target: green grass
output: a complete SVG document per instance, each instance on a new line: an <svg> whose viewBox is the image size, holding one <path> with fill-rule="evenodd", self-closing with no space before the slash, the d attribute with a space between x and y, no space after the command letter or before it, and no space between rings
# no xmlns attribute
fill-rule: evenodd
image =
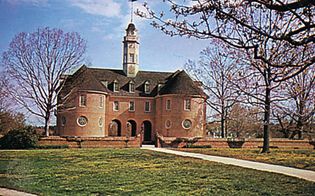
<svg viewBox="0 0 315 196"><path fill-rule="evenodd" d="M293 167L303 169L311 170L315 171L315 150L309 149L271 149L269 153L260 153L262 149L231 148L185 148L180 149L175 149L178 150L199 153L203 154L223 156L256 161Z"/></svg>
<svg viewBox="0 0 315 196"><path fill-rule="evenodd" d="M315 195L315 183L302 180L297 178L225 165L212 162L170 155L138 149L63 149L51 150L44 150L4 151L0 151L0 186L7 187L43 195Z"/></svg>

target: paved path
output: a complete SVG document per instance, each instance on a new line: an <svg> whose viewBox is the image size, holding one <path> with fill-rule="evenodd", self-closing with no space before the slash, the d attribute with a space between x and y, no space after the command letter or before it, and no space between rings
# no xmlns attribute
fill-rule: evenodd
<svg viewBox="0 0 315 196"><path fill-rule="evenodd" d="M3 188L0 187L0 195L3 196L35 196L37 195L27 193L14 190Z"/></svg>
<svg viewBox="0 0 315 196"><path fill-rule="evenodd" d="M237 159L224 157L207 155L196 153L178 151L162 148L156 148L152 146L143 146L142 149L145 149L160 152L178 155L181 156L196 158L211 161L237 166L259 170L264 171L283 174L290 176L296 177L310 181L311 181L315 182L315 173L314 171L299 169L288 167L276 165L257 162Z"/></svg>

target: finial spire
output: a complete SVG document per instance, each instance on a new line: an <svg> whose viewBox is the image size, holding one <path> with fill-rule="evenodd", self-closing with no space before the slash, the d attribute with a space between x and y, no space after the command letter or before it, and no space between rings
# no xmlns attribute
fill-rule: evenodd
<svg viewBox="0 0 315 196"><path fill-rule="evenodd" d="M129 0L131 3L131 14L130 12L131 16L131 24L133 21L133 13L134 15L133 10L134 2L138 0Z"/></svg>

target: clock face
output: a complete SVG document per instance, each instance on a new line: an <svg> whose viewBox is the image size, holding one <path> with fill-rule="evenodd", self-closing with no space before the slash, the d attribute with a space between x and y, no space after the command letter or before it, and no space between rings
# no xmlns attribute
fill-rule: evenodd
<svg viewBox="0 0 315 196"><path fill-rule="evenodd" d="M132 42L129 46L129 48L135 48L135 46Z"/></svg>
<svg viewBox="0 0 315 196"><path fill-rule="evenodd" d="M134 74L135 72L135 67L131 65L130 65L128 69L129 74Z"/></svg>

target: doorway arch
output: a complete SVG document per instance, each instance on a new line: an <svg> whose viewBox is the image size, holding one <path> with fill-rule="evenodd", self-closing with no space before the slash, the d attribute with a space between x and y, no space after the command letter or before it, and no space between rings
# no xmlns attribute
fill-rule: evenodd
<svg viewBox="0 0 315 196"><path fill-rule="evenodd" d="M144 133L143 139L143 143L152 143L152 125L150 121L144 121L143 124L143 135Z"/></svg>
<svg viewBox="0 0 315 196"><path fill-rule="evenodd" d="M133 120L129 120L127 123L127 129L130 134L132 137L136 136L137 132L136 134L137 126L137 125L135 121Z"/></svg>
<svg viewBox="0 0 315 196"><path fill-rule="evenodd" d="M107 135L112 136L121 136L121 122L119 120L115 119L110 123L109 130L109 134Z"/></svg>

